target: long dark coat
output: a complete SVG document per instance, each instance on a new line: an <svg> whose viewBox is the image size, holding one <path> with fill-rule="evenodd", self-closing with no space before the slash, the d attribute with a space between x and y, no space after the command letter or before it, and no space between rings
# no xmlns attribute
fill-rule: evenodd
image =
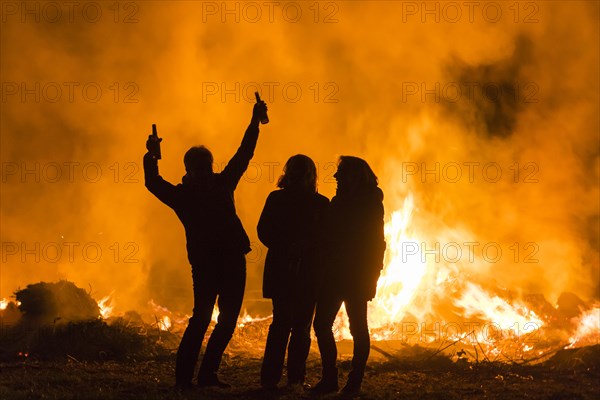
<svg viewBox="0 0 600 400"><path fill-rule="evenodd" d="M324 275L322 287L322 294L326 295L331 294L344 298L370 300L375 296L378 278L383 267L383 262L386 245L384 235L384 222L383 193L379 188L375 187L365 191L344 195L336 195L332 200L326 217L324 235L325 246L324 263Z"/></svg>
<svg viewBox="0 0 600 400"><path fill-rule="evenodd" d="M268 298L290 295L299 291L305 296L313 296L319 267L317 264L318 238L323 217L329 202L327 198L317 193L313 193L286 188L272 192L268 197L258 223L258 236L262 243L268 247L263 278L263 297Z"/></svg>

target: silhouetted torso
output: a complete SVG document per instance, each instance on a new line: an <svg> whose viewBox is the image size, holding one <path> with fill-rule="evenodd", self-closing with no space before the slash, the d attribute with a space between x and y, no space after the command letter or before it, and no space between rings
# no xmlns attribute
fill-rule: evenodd
<svg viewBox="0 0 600 400"><path fill-rule="evenodd" d="M267 298L271 298L281 295L291 294L291 290L301 290L305 296L314 296L315 277L317 265L317 247L318 236L323 217L329 201L326 197L316 193L298 191L290 188L273 191L268 197L258 224L258 234L260 239L269 249L266 257L263 284L263 295Z"/></svg>
<svg viewBox="0 0 600 400"><path fill-rule="evenodd" d="M325 248L324 265L325 271L323 292L335 293L344 297L363 298L369 300L374 297L378 278L382 267L385 248L384 227L383 217L384 213L382 201L384 193L378 188L374 188L367 191L345 195L337 195L332 199L326 218L324 234Z"/></svg>
<svg viewBox="0 0 600 400"><path fill-rule="evenodd" d="M157 161L148 155L144 157L144 166L146 182L146 187L159 199L174 210L184 226L186 234L188 255L189 260L192 265L201 264L202 254L207 251L232 251L247 254L250 250L250 241L236 213L233 192L252 158L258 136L258 130L251 126L246 130L241 146L221 173L214 173L202 182L186 182L175 186L163 179L158 173Z"/></svg>

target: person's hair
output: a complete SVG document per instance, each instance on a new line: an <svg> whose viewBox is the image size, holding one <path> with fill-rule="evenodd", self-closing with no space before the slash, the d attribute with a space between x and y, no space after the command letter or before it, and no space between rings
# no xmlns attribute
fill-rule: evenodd
<svg viewBox="0 0 600 400"><path fill-rule="evenodd" d="M213 158L212 153L204 146L196 146L191 148L184 154L184 163L186 171L191 172L212 172Z"/></svg>
<svg viewBox="0 0 600 400"><path fill-rule="evenodd" d="M378 187L378 179L366 161L360 158L352 156L339 156L338 171L342 168L345 174L352 177L352 180L357 188L361 188Z"/></svg>
<svg viewBox="0 0 600 400"><path fill-rule="evenodd" d="M315 164L312 159L305 155L298 154L289 158L284 167L283 172L278 181L277 186L282 189L287 188L291 188L313 192L317 192L317 172Z"/></svg>

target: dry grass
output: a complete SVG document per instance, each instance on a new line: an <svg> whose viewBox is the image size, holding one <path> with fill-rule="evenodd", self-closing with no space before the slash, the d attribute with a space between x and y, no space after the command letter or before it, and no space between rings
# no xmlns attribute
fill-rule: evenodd
<svg viewBox="0 0 600 400"><path fill-rule="evenodd" d="M311 398L301 390L292 391L284 388L269 397L260 391L258 382L261 359L258 355L245 352L240 352L226 356L220 374L222 379L235 385L230 389L200 389L185 393L174 391L174 355L162 359L83 362L70 357L65 361L38 361L27 358L20 361L0 364L0 398L5 399L207 399L263 399L267 398L294 399ZM374 356L369 363L360 399L508 399L521 398L544 399L596 399L600 397L598 365L556 366L513 366L506 364L481 363L477 364L433 361L429 362L405 359L399 362L387 361ZM308 363L308 382L314 384L319 379L320 363L317 353L311 352ZM342 358L340 371L342 383L350 368L349 357L345 354ZM338 398L334 395L323 398Z"/></svg>

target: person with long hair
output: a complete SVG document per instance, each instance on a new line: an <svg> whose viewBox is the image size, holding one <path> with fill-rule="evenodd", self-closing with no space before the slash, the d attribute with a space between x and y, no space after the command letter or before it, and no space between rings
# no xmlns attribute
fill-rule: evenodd
<svg viewBox="0 0 600 400"><path fill-rule="evenodd" d="M257 229L259 238L268 248L265 264L263 282L263 297L272 299L273 311L273 319L269 329L260 376L261 386L267 390L275 390L282 376L286 349L288 349L287 368L287 377L288 385L305 385L305 366L310 348L310 330L316 302L316 287L318 234L323 215L329 203L328 199L317 192L317 175L315 163L307 156L299 154L291 157L285 164L283 174L279 179L277 185L280 189L270 193L260 217Z"/></svg>
<svg viewBox="0 0 600 400"><path fill-rule="evenodd" d="M337 190L328 210L324 230L325 246L323 279L318 295L314 327L322 362L322 378L312 390L316 394L323 394L338 391L337 351L332 328L337 314L344 302L348 317L354 345L351 371L346 384L342 391L346 395L353 395L360 392L370 348L370 340L367 319L367 303L375 297L378 279L383 265L383 259L385 251L383 193L379 187L377 178L366 161L358 157L341 156L334 176L337 181Z"/></svg>

